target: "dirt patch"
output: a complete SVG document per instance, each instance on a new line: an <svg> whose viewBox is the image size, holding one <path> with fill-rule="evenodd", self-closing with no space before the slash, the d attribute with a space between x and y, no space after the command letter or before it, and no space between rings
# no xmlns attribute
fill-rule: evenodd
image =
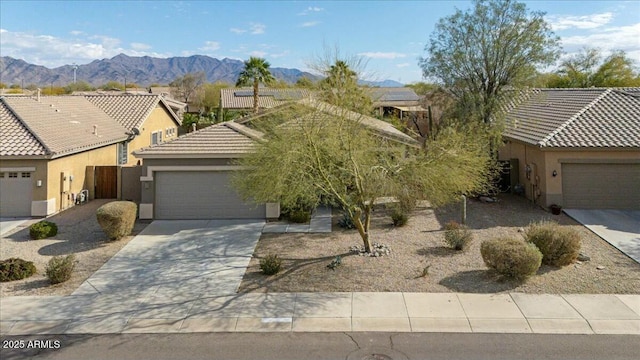
<svg viewBox="0 0 640 360"><path fill-rule="evenodd" d="M98 207L112 200L95 200L85 204L66 210L47 219L58 224L58 234L52 238L37 240L30 240L28 226L38 220L29 221L0 239L0 258L4 259L14 257L18 257L35 263L38 273L29 278L17 281L0 283L0 296L69 295L134 237L138 233L148 225L149 221L138 221L135 226L133 234L118 241L109 241L97 222L95 214ZM76 256L77 264L71 279L66 282L55 285L50 285L45 275L45 269L48 262L55 255L67 255L72 253Z"/></svg>
<svg viewBox="0 0 640 360"><path fill-rule="evenodd" d="M520 197L503 195L497 203L485 203L474 200L469 200L467 222L474 235L471 245L463 252L452 250L445 245L443 228L445 223L451 220L459 221L460 215L459 205L435 210L425 207L417 208L406 227L393 228L390 218L382 208L376 209L372 223L372 241L388 245L391 249L391 255L378 258L362 257L348 251L352 246L362 244L356 230L343 230L336 224L340 215L334 212L332 234L265 234L261 237L240 288L240 292L307 292L372 291L496 293L505 292L546 293L640 293L640 265L564 214L552 215ZM551 219L576 229L582 236L582 253L592 258L587 262L579 262L560 268L543 265L536 275L524 283L504 280L486 268L480 255L480 244L483 240L501 236L521 237L519 230L532 222L544 219ZM259 271L259 259L271 253L276 254L283 259L283 271L276 276L264 276ZM337 256L341 256L341 265L332 270L327 267ZM429 274L421 276L427 266Z"/></svg>

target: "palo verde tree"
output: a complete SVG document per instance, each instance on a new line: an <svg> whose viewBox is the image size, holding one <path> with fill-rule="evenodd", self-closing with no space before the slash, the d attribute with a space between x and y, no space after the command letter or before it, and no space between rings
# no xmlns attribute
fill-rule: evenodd
<svg viewBox="0 0 640 360"><path fill-rule="evenodd" d="M609 87L627 87L640 86L640 75L634 68L634 62L622 51L616 51L604 59L600 50L593 48L584 48L579 52L571 56L562 63L559 69L556 73L551 75L547 82L547 87L568 88Z"/></svg>
<svg viewBox="0 0 640 360"><path fill-rule="evenodd" d="M457 100L457 118L467 120L475 119L486 123L490 122L498 109L505 87L518 87L534 74L537 68L553 64L560 54L559 41L543 18L544 12L529 12L525 4L512 0L474 0L472 9L465 11L457 10L453 15L440 19L425 48L427 55L419 61L424 77L438 82L451 92Z"/></svg>
<svg viewBox="0 0 640 360"><path fill-rule="evenodd" d="M175 98L186 103L190 103L206 80L206 76L205 72L198 72L194 73L188 73L183 76L179 77L175 79L169 84L170 88L171 95Z"/></svg>
<svg viewBox="0 0 640 360"><path fill-rule="evenodd" d="M249 60L244 61L244 70L239 75L236 86L242 86L253 85L253 112L256 113L258 109L259 84L269 84L275 80L275 79L269 70L270 64L265 59L257 57L250 57Z"/></svg>

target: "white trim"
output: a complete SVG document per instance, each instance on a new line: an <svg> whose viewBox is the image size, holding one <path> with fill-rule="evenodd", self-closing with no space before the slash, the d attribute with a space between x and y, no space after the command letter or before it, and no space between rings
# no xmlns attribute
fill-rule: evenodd
<svg viewBox="0 0 640 360"><path fill-rule="evenodd" d="M137 158L150 159L172 159L191 158L195 159L206 158L223 158L234 159L247 156L250 152L238 153L204 153L200 154L196 153L180 154L173 153L159 154L150 154L133 152L133 156Z"/></svg>
<svg viewBox="0 0 640 360"><path fill-rule="evenodd" d="M0 167L0 172L35 172L37 168L33 167Z"/></svg>
<svg viewBox="0 0 640 360"><path fill-rule="evenodd" d="M140 181L154 181L153 173L161 171L226 171L243 170L248 168L244 166L228 165L223 165L219 166L147 166L147 176L141 176Z"/></svg>

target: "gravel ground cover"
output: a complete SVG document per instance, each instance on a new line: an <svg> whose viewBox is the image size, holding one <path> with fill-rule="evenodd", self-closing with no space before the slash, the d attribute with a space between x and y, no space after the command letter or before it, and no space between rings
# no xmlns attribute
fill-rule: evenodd
<svg viewBox="0 0 640 360"><path fill-rule="evenodd" d="M425 206L417 208L406 227L394 228L383 206L376 209L372 223L371 241L387 245L391 248L391 255L377 258L364 257L350 252L350 247L362 245L356 230L343 230L336 224L340 216L335 210L333 217L333 232L329 234L264 234L260 240L240 288L240 292L308 292L373 291L498 293L505 292L546 293L640 293L640 265L564 214L554 215L520 197L502 194L496 203L486 203L475 200L468 200L467 223L475 236L471 244L465 251L453 251L444 241L444 224L452 220L460 221L460 205L435 210ZM543 265L535 276L523 283L506 280L487 270L480 255L480 243L486 239L505 236L521 237L521 230L532 222L549 218L576 229L582 236L582 253L590 257L589 261L577 262L561 268ZM260 273L259 260L268 254L276 254L283 259L283 270L276 276L266 276ZM342 263L333 270L327 267L338 255ZM424 268L428 268L428 274L422 277Z"/></svg>
<svg viewBox="0 0 640 360"><path fill-rule="evenodd" d="M0 238L0 259L17 257L34 262L38 272L29 278L17 281L0 283L0 296L43 295L49 296L58 295L69 295L83 282L123 247L149 223L137 221L133 234L118 241L109 241L98 224L95 215L97 208L111 200L93 200L87 204L76 206L57 214L47 219L58 224L58 234L50 238L38 240L31 240L28 226L40 219L31 220ZM48 262L53 256L72 254L76 256L77 264L71 279L61 284L51 285L45 275L45 269Z"/></svg>

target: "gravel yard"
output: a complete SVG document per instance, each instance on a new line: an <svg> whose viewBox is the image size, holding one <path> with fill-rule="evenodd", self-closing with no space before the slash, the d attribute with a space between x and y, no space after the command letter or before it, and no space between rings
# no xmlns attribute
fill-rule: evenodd
<svg viewBox="0 0 640 360"><path fill-rule="evenodd" d="M131 240L134 236L128 236L120 241L109 242L97 222L95 213L97 208L111 200L95 200L83 205L77 206L55 215L47 219L58 224L58 234L51 238L36 240L30 239L28 226L38 220L31 220L0 238L0 259L15 257L34 262L38 272L30 278L17 281L0 283L0 296L37 295L69 295L83 282ZM69 281L55 285L50 285L45 275L45 269L48 262L53 256L72 254L76 255L77 264L72 277ZM141 231L149 223L137 222L134 231L134 235Z"/></svg>
<svg viewBox="0 0 640 360"><path fill-rule="evenodd" d="M434 210L426 207L419 207L405 227L394 228L383 208L377 209L372 222L372 242L389 245L392 255L379 258L363 257L350 253L349 248L362 243L356 230L344 230L337 226L339 215L334 210L332 234L264 234L260 240L240 288L241 292L308 292L373 291L497 293L504 292L545 293L640 293L640 265L564 214L556 216L544 211L521 197L502 195L497 203L485 203L469 199L467 223L475 235L472 244L463 252L451 250L444 241L443 225L450 220L459 221L460 209L456 206ZM536 275L524 283L504 280L488 271L481 258L479 248L483 240L501 236L521 237L519 230L531 222L549 218L578 230L582 236L582 253L590 257L590 261L578 262L562 268L543 265ZM259 259L271 253L283 258L283 270L276 276L264 276L259 269ZM337 255L342 256L342 263L334 270L326 268ZM421 277L424 268L428 266L428 275Z"/></svg>

